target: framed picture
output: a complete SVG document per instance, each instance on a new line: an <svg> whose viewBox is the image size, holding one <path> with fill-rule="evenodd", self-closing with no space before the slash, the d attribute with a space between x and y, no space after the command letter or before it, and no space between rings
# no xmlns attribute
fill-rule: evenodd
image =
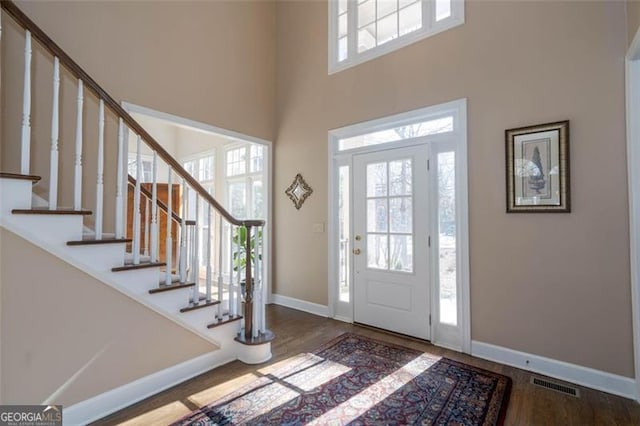
<svg viewBox="0 0 640 426"><path fill-rule="evenodd" d="M506 172L507 194L507 213L526 212L570 212L569 140L569 121L558 122L506 130Z"/></svg>

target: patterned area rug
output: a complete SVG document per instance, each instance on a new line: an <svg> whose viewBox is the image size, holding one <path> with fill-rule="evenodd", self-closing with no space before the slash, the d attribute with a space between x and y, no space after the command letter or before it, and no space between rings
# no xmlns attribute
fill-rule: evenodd
<svg viewBox="0 0 640 426"><path fill-rule="evenodd" d="M253 381L178 421L174 425L379 425L501 425L504 421L511 385L511 378L445 358L440 358L419 351L348 333L329 342L313 353L301 354L260 370Z"/></svg>

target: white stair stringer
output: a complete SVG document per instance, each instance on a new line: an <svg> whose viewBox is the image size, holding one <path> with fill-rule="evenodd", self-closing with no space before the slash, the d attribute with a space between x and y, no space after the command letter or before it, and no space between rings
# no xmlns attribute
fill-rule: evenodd
<svg viewBox="0 0 640 426"><path fill-rule="evenodd" d="M82 215L23 215L10 213L14 209L31 209L31 182L0 177L0 225L19 236L135 300L145 306L213 344L219 349L215 351L215 365L220 365L238 359L246 363L263 363L271 357L270 343L252 346L238 343L234 339L240 330L240 321L234 321L210 329L206 326L214 321L216 307L208 307L180 314L180 308L187 306L190 288L172 290L160 293L149 294L149 290L157 287L164 274L160 272L160 267L152 267L113 272L111 268L124 265L126 243L68 246L67 241L81 240L83 232Z"/></svg>

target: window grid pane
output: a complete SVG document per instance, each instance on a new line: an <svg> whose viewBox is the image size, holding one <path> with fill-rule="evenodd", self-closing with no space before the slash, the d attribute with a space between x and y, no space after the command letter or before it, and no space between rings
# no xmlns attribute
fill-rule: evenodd
<svg viewBox="0 0 640 426"><path fill-rule="evenodd" d="M455 152L450 152L438 153L437 163L438 179L438 214L439 276L440 322L455 325L457 324L457 295L456 238L455 215L456 208L455 204Z"/></svg>
<svg viewBox="0 0 640 426"><path fill-rule="evenodd" d="M454 16L454 6L451 0L333 0L338 5L333 7L333 38L335 45L331 51L334 57L330 59L334 62L342 62L353 59L357 63L362 62L359 57L364 53L415 32L423 32L425 37L431 35L430 29L440 32L458 24ZM432 12L425 15L422 10L427 6Z"/></svg>
<svg viewBox="0 0 640 426"><path fill-rule="evenodd" d="M412 168L411 158L387 162L371 163L366 166L366 214L367 264L368 268L408 272L413 272L413 237L412 182L411 172ZM390 196L393 193L402 195Z"/></svg>

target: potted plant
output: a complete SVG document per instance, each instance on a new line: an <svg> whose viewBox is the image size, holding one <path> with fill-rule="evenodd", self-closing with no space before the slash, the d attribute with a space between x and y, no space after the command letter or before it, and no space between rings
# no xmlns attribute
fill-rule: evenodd
<svg viewBox="0 0 640 426"><path fill-rule="evenodd" d="M245 300L246 294L246 280L244 272L246 271L247 261L246 245L247 233L247 227L241 226L236 228L232 240L234 245L233 258L233 270L236 272L240 271L241 277L240 283L241 287L242 300ZM255 264L255 256L258 238L262 241L262 229L258 229L257 232L252 233L250 240L250 264L253 268ZM260 254L257 259L262 260L262 255ZM252 277L252 283L255 283L255 277Z"/></svg>

